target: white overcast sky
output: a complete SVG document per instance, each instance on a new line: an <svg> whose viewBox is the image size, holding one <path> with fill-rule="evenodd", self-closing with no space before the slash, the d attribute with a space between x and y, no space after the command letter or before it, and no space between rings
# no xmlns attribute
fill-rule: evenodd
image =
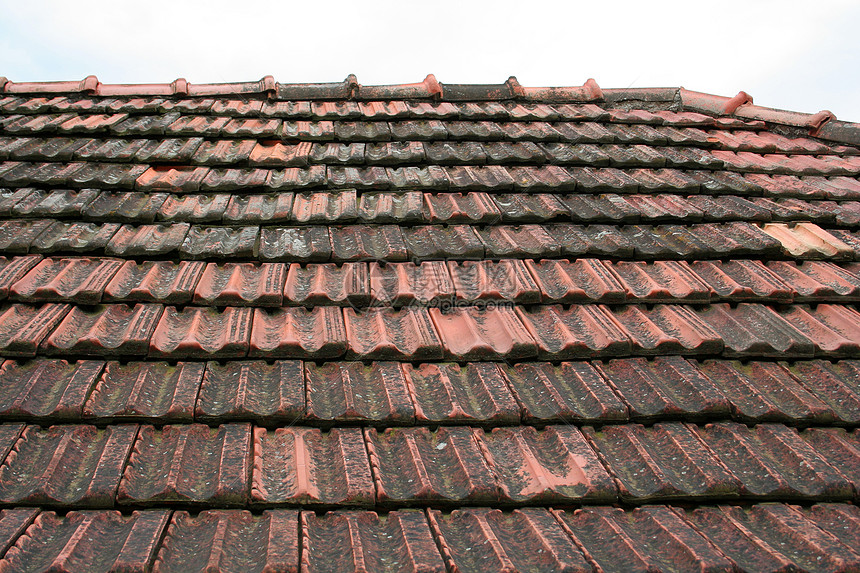
<svg viewBox="0 0 860 573"><path fill-rule="evenodd" d="M282 82L339 81L352 72L362 84L412 83L433 72L439 81L453 83L501 83L513 74L524 86L578 86L591 76L604 88L679 86L729 97L744 89L761 105L806 112L828 109L844 120L860 122L860 0L627 1L581 2L430 0L421 1L231 1L0 0L0 74L15 82L78 79L94 73L104 83L162 83L182 77L193 83L255 80L267 74Z"/></svg>

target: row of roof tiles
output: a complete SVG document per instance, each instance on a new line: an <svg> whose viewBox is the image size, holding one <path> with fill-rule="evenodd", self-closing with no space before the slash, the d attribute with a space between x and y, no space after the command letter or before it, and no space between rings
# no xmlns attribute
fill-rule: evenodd
<svg viewBox="0 0 860 573"><path fill-rule="evenodd" d="M531 165L531 169L547 163L552 165L652 169L668 168L807 176L855 176L858 170L856 163L833 159L837 155L784 155L699 149L694 147L679 147L578 143L488 142L435 142L331 143L309 142L291 143L245 140L206 142L202 138L182 139L145 139L77 140L69 138L7 138L0 139L0 160L40 162L93 162L166 164L241 167L303 167L313 164L403 166L423 164L480 166L485 165ZM657 184L640 178L639 184L644 188ZM513 177L521 179L523 170L512 168ZM214 175L204 181L203 186L212 186ZM655 171L654 178L665 172Z"/></svg>
<svg viewBox="0 0 860 573"><path fill-rule="evenodd" d="M297 120L266 118L237 118L178 114L172 112L155 116L57 114L0 116L0 147L3 155L41 156L56 157L76 155L87 160L106 152L99 147L119 148L111 152L118 158L144 157L148 160L180 161L192 158L202 163L228 146L234 147L235 161L272 159L279 139L310 142L367 142L373 156L381 155L385 143L374 146L372 142L419 143L424 140L428 159L445 153L444 145L478 140L486 145L482 160L505 161L545 160L559 155L551 141L572 144L606 144L671 146L649 155L652 161L662 153L670 158L688 147L712 149L731 158L727 152L829 157L834 154L852 158L860 154L856 147L830 145L809 138L793 138L744 126L736 129L594 122L501 121L446 119L404 119L395 121ZM546 142L540 149L522 149L516 154L497 143L504 142ZM598 162L616 158L621 152L608 149L603 156L597 153ZM118 137L129 139L92 139L79 136ZM159 136L169 139L131 139ZM649 158L647 150L638 152ZM456 155L468 155L464 149Z"/></svg>
<svg viewBox="0 0 860 573"><path fill-rule="evenodd" d="M782 221L808 221L825 226L860 227L860 201L834 201L724 195L634 194L629 195L605 194L594 195L533 193L494 194L479 192L445 192L439 193L370 191L358 192L354 189L256 194L252 193L172 194L163 192L103 191L96 189L42 189L26 188L0 189L0 217L34 217L79 218L89 221L150 223L156 222L222 223L228 225L290 223L294 224L397 223L403 225L468 223L472 224L523 223L558 221L621 224L644 222L664 222L684 223L742 221L759 222Z"/></svg>
<svg viewBox="0 0 860 573"><path fill-rule="evenodd" d="M662 104L667 109L671 107L719 116L728 116L803 128L813 135L832 140L858 142L855 123L837 121L831 111L824 110L814 114L790 112L753 105L753 98L744 91L731 98L711 95L679 88L646 88L602 90L592 78L580 87L529 88L521 86L513 75L505 83L496 85L440 84L431 73L422 83L380 86L361 86L353 74L342 82L322 84L277 84L270 75L257 82L193 85L180 78L170 84L126 85L102 85L94 75L78 82L14 83L0 77L0 87L6 94L28 94L38 96L45 94L83 94L105 96L170 96L195 97L263 94L275 100L423 100L457 102L478 101L485 105L500 101L577 102L601 101L620 102L631 100Z"/></svg>
<svg viewBox="0 0 860 573"><path fill-rule="evenodd" d="M728 357L843 357L860 355L860 313L849 306L824 304L813 307L798 304L776 309L761 304L743 303L733 306L723 303L699 307L660 304L649 307L634 305L611 307L596 304L519 307L492 304L441 309L410 306L399 309L373 307L361 310L331 306L268 308L165 307L157 304L78 306L50 303L39 306L15 303L0 307L0 351L9 357L34 355L147 357L172 359L197 358L277 357L424 360L506 360L536 357L549 360L636 355L720 355Z"/></svg>
<svg viewBox="0 0 860 573"><path fill-rule="evenodd" d="M661 422L649 427L633 424L578 428L573 425L497 427L491 431L463 426L388 428L337 427L328 431L294 425L270 430L239 422L212 428L203 424L154 426L129 424L107 426L59 425L48 427L2 424L4 459L0 468L0 505L32 504L70 508L182 504L208 507L300 505L401 507L424 504L610 504L620 500L637 504L676 499L697 503L736 499L853 500L860 486L860 432L833 428L809 428L801 432L781 424L744 425L726 421L708 424Z"/></svg>
<svg viewBox="0 0 860 573"><path fill-rule="evenodd" d="M98 163L46 163L0 162L0 184L14 188L40 186L55 188L135 189L146 192L195 193L202 191L218 193L242 190L248 195L318 188L370 191L480 191L494 193L513 191L529 193L569 193L575 191L581 195L659 193L754 196L809 199L856 200L860 197L860 184L855 178L842 176L829 177L750 174L743 175L729 171L688 171L672 169L632 169L546 166L530 167L477 166L381 167L344 167L317 165L305 168L266 169L262 168L212 169L205 167L169 167L149 168L145 165Z"/></svg>
<svg viewBox="0 0 860 573"><path fill-rule="evenodd" d="M383 570L478 573L490 570L528 571L607 572L690 570L767 570L794 569L822 573L846 571L860 566L859 540L860 514L854 505L828 503L805 508L784 504L763 504L747 507L717 506L688 509L666 506L649 506L628 511L611 508L587 508L576 510L519 509L509 512L484 508L459 509L452 512L403 510L381 515L367 511L340 511L318 514L309 511L269 510L256 515L244 510L205 511L193 516L186 511L146 510L123 515L115 511L73 511L64 516L32 509L6 509L0 515L3 555L0 571L47 569L105 571L111 570L198 571L326 571ZM102 556L97 564L91 559L95 554Z"/></svg>
<svg viewBox="0 0 860 573"><path fill-rule="evenodd" d="M692 303L755 301L792 302L848 302L860 300L860 264L852 263L770 261L766 263L753 260L705 261L610 262L593 259L503 259L499 261L426 261L422 263L264 263L222 263L151 261L141 263L113 258L42 258L39 254L0 259L0 298L28 302L69 302L88 305L103 302L153 302L210 306L268 306L329 305L354 307L428 305L444 307L465 302L506 301L522 304L595 302Z"/></svg>
<svg viewBox="0 0 860 573"><path fill-rule="evenodd" d="M463 260L517 258L605 257L643 260L736 258L740 257L851 260L860 257L860 239L856 232L839 229L825 230L813 223L767 223L760 226L745 222L737 222L684 225L581 225L562 223L481 226L463 225L420 225L407 227L397 225L289 226L217 226L176 223L138 225L115 223L74 222L48 219L9 219L0 221L0 247L5 253L104 254L111 256L222 260L239 258L289 262L318 262Z"/></svg>
<svg viewBox="0 0 860 573"><path fill-rule="evenodd" d="M860 362L799 361L791 363L696 360L665 356L652 359L627 358L598 362L525 362L513 365L474 362L463 365L448 363L401 364L394 362L329 362L320 364L295 360L210 362L106 362L99 360L34 359L26 362L4 361L0 367L0 415L3 419L44 423L85 421L99 424L134 421L169 423L251 421L270 427L294 422L325 427L340 423L380 426L422 424L468 424L484 426L559 423L615 424L630 421L734 419L744 423L774 421L797 425L821 424L860 425Z"/></svg>

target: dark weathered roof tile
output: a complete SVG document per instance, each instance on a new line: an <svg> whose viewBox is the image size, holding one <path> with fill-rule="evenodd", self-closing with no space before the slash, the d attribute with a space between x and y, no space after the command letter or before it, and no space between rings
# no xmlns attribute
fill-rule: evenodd
<svg viewBox="0 0 860 573"><path fill-rule="evenodd" d="M118 422L128 420L156 420L161 423L189 423L193 420L195 403L204 371L204 363L179 362L175 366L164 362L135 362L121 363L112 361L107 363L98 381L92 389L83 408L83 418L102 422Z"/></svg>
<svg viewBox="0 0 860 573"><path fill-rule="evenodd" d="M151 338L149 353L151 357L176 358L223 358L244 356L248 353L253 309L228 307L220 311L212 308L197 308L187 307L181 310L167 306Z"/></svg>
<svg viewBox="0 0 860 573"><path fill-rule="evenodd" d="M181 304L190 302L196 285L206 265L204 262L191 262L183 261L178 263L154 261L139 263L132 261L126 261L104 290L104 301L125 301L158 302L168 304Z"/></svg>
<svg viewBox="0 0 860 573"><path fill-rule="evenodd" d="M250 493L251 426L247 424L228 424L213 428L200 424L164 426L161 430L150 426L142 426L118 488L117 499L121 504L158 503L173 503L198 504L215 502L222 506L238 505L247 501Z"/></svg>
<svg viewBox="0 0 860 573"><path fill-rule="evenodd" d="M95 360L85 360L70 364L64 360L51 360L39 359L23 363L10 360L4 361L0 367L0 396L0 412L6 420L21 419L32 421L76 421L80 419L84 401L104 366L103 362Z"/></svg>
<svg viewBox="0 0 860 573"><path fill-rule="evenodd" d="M194 303L209 306L224 306L228 305L245 306L281 306L283 291L287 270L285 265L280 263L227 263L223 264L209 263L203 273L194 294Z"/></svg>
<svg viewBox="0 0 860 573"><path fill-rule="evenodd" d="M87 425L59 425L44 429L37 426L27 426L13 449L6 457L0 470L0 500L7 504L37 504L82 507L111 507L114 503L115 495L127 457L138 430L137 425L116 425L101 429Z"/></svg>
<svg viewBox="0 0 860 573"><path fill-rule="evenodd" d="M112 278L124 263L119 259L109 259L65 258L59 259L50 258L43 260L22 278L14 283L10 289L10 298L28 301L51 301L74 302L81 304L95 304L101 301L103 291Z"/></svg>
<svg viewBox="0 0 860 573"><path fill-rule="evenodd" d="M345 320L348 345L347 357L361 359L388 359L421 360L443 357L443 348L426 309L413 307L396 310L385 308L370 308L360 311L349 308L343 310Z"/></svg>

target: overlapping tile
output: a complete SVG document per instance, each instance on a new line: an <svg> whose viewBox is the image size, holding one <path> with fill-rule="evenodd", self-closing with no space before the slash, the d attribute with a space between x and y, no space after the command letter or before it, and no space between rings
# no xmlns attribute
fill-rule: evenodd
<svg viewBox="0 0 860 573"><path fill-rule="evenodd" d="M187 307L181 310L168 306L164 310L150 341L149 355L154 357L175 358L221 358L243 356L248 353L253 309L229 307L222 309Z"/></svg>
<svg viewBox="0 0 860 573"><path fill-rule="evenodd" d="M194 410L195 419L204 422L213 422L231 420L251 420L267 424L292 423L304 416L305 404L304 372L302 362L281 360L270 363L259 361L232 361L221 364L214 362L207 363ZM199 370L199 364L188 364Z"/></svg>
<svg viewBox="0 0 860 573"><path fill-rule="evenodd" d="M813 361L798 361L786 366L793 376L798 379L801 384L829 407L838 420L847 423L854 423L860 415L860 364L852 360L842 360L835 363L821 360Z"/></svg>
<svg viewBox="0 0 860 573"><path fill-rule="evenodd" d="M383 517L372 511L337 511L319 515L306 511L301 514L302 551L301 564L302 570L314 573L318 571L387 569L393 571L424 571L428 573L442 573L447 569L438 549L424 513L416 510L393 511Z"/></svg>
<svg viewBox="0 0 860 573"><path fill-rule="evenodd" d="M56 304L48 303L40 307L17 304L0 306L0 351L6 356L35 356L38 347L41 342L68 313L72 307L67 304Z"/></svg>
<svg viewBox="0 0 860 573"><path fill-rule="evenodd" d="M228 263L224 264L208 263L194 292L194 303L209 306L241 305L262 306L280 306L282 301L284 285L287 273L286 265L278 263Z"/></svg>
<svg viewBox="0 0 860 573"><path fill-rule="evenodd" d="M410 396L411 387L400 363L377 361L367 365L360 362L330 362L318 365L309 362L305 364L305 377L307 404L306 418L326 425L334 423L355 422L390 425L411 423L416 415L416 409Z"/></svg>
<svg viewBox="0 0 860 573"><path fill-rule="evenodd" d="M615 484L579 430L571 426L550 426L539 432L529 425L511 428L498 428L486 433L478 432L477 436L487 459L497 477L504 499L528 503L562 503L574 501L597 503L613 502L616 497Z"/></svg>
<svg viewBox="0 0 860 573"><path fill-rule="evenodd" d="M125 462L138 430L137 425L116 425L101 429L87 425L61 425L43 429L36 426L27 426L0 468L0 500L7 504L35 504L86 507L112 507Z"/></svg>
<svg viewBox="0 0 860 573"><path fill-rule="evenodd" d="M387 308L370 308L359 311L349 308L343 310L348 344L347 357L362 359L392 359L423 360L443 357L443 348L427 309L411 307L398 310Z"/></svg>
<svg viewBox="0 0 860 573"><path fill-rule="evenodd" d="M292 307L269 310L258 308L253 310L253 326L250 339L250 356L271 357L288 357L329 358L341 356L346 352L348 343L343 317L339 308L330 306L321 306L308 309L303 307Z"/></svg>
<svg viewBox="0 0 860 573"><path fill-rule="evenodd" d="M545 260L526 260L524 263L540 289L543 302L553 303L594 302L623 302L627 296L625 287L602 261L594 259L579 259L575 260L559 259L547 259Z"/></svg>
<svg viewBox="0 0 860 573"><path fill-rule="evenodd" d="M495 308L461 307L451 309L447 312L432 307L429 312L444 347L446 357L459 361L479 359L518 358L534 356L537 350L533 337L520 321L514 309L506 306L500 306Z"/></svg>
<svg viewBox="0 0 860 573"><path fill-rule="evenodd" d="M249 497L251 428L248 424L228 424L213 428L199 424L187 425L170 425L158 430L151 426L143 426L126 465L117 493L118 502L124 504L203 503L216 503L222 506L239 505L246 503Z"/></svg>
<svg viewBox="0 0 860 573"><path fill-rule="evenodd" d="M10 298L34 301L48 301L75 302L81 304L93 304L101 301L103 291L113 276L123 264L121 260L113 259L73 259L69 258L55 259L49 258L42 261L26 275L12 285L10 291Z"/></svg>
<svg viewBox="0 0 860 573"><path fill-rule="evenodd" d="M449 303L454 297L455 288L445 263L441 261L425 261L417 263L408 262L380 264L376 262L370 263L369 269L370 291L370 301L377 305L404 306L414 304L433 306Z"/></svg>
<svg viewBox="0 0 860 573"><path fill-rule="evenodd" d="M439 538L449 569L468 573L491 570L528 571L553 571L582 572L591 571L592 567L562 527L547 510L532 508L515 510L509 514L497 509L474 508L456 510L447 515L437 510L429 510L428 517Z"/></svg>
<svg viewBox="0 0 860 573"><path fill-rule="evenodd" d="M404 364L405 379L415 406L415 419L421 423L453 423L502 424L519 422L521 410L507 386L504 374L496 364L470 363L463 366L455 363L444 363L438 364L427 363L416 366Z"/></svg>
<svg viewBox="0 0 860 573"><path fill-rule="evenodd" d="M698 368L719 390L728 400L732 410L732 416L739 421L748 422L769 421L826 423L834 419L834 411L820 399L821 392L811 392L806 388L780 364L766 362L751 362L744 364L738 361L707 360L698 364Z"/></svg>
<svg viewBox="0 0 860 573"><path fill-rule="evenodd" d="M408 501L430 501L438 503L491 502L499 499L500 491L493 473L482 455L472 429L465 427L443 427L432 433L425 427L412 428L390 428L382 432L372 429L364 430L377 490L377 498L380 503L400 503Z"/></svg>
<svg viewBox="0 0 860 573"><path fill-rule="evenodd" d="M687 514L687 519L717 548L733 561L734 567L750 570L771 570L796 568L800 570L817 571L847 570L858 565L860 557L856 549L842 542L832 534L823 530L799 508L783 504L763 504L746 508L726 506L701 508ZM813 511L823 506L814 506Z"/></svg>
<svg viewBox="0 0 860 573"><path fill-rule="evenodd" d="M308 505L368 506L375 502L375 490L361 428L336 428L326 433L313 428L290 427L268 431L263 428L256 428L254 435L254 474L251 495L253 502L269 505L286 503Z"/></svg>
<svg viewBox="0 0 860 573"><path fill-rule="evenodd" d="M83 417L101 422L118 422L130 420L147 420L168 423L191 422L194 415L195 402L204 372L204 363L179 362L175 366L164 362L135 362L121 363L112 361L107 363L89 395L83 408Z"/></svg>
<svg viewBox="0 0 860 573"><path fill-rule="evenodd" d="M193 565L198 572L212 569L229 571L241 569L250 573L262 573L266 571L297 571L299 562L299 539L298 512L289 510L268 510L259 515L243 510L227 510L219 509L203 511L193 516L186 511L177 511L173 513L167 532L160 546L153 570L162 573L186 571Z"/></svg>
<svg viewBox="0 0 860 573"><path fill-rule="evenodd" d="M193 262L183 261L176 263L164 261L148 261L141 263L126 261L113 277L106 287L104 293L104 301L124 301L157 302L167 304L183 304L191 301L196 286L206 266L205 262Z"/></svg>
<svg viewBox="0 0 860 573"><path fill-rule="evenodd" d="M12 360L5 360L0 367L0 414L7 420L21 419L28 421L75 421L80 420L85 400L104 366L103 362L96 360L87 360L70 363L64 360L37 359L23 363Z"/></svg>
<svg viewBox="0 0 860 573"><path fill-rule="evenodd" d="M564 308L559 304L531 309L517 308L516 312L530 335L537 343L538 356L543 359L562 359L592 356L608 356L629 354L632 349L630 338L605 307L594 305L574 305Z"/></svg>
<svg viewBox="0 0 860 573"><path fill-rule="evenodd" d="M649 506L628 511L610 507L585 508L573 511L554 511L566 530L576 541L578 545L600 569L607 572L685 570L719 571L732 569L733 563L724 554L712 545L688 522L672 508L664 506Z"/></svg>
<svg viewBox="0 0 860 573"><path fill-rule="evenodd" d="M747 495L775 497L783 499L802 498L850 498L853 494L852 485L831 466L828 461L799 436L796 430L781 424L761 424L751 429L744 425L733 423L713 423L698 429L697 434L705 445L719 457L720 461L741 482L741 491Z"/></svg>
<svg viewBox="0 0 860 573"><path fill-rule="evenodd" d="M541 302L541 293L525 264L521 260L510 259L496 262L490 261L465 261L458 263L449 260L448 267L458 299L466 301L495 300L508 301L523 304Z"/></svg>
<svg viewBox="0 0 860 573"><path fill-rule="evenodd" d="M150 339L162 314L163 306L153 304L136 304L132 306L121 304L112 304L89 307L75 306L50 335L45 340L41 346L47 354L57 355L122 356L144 356L149 352Z"/></svg>
<svg viewBox="0 0 860 573"><path fill-rule="evenodd" d="M293 304L306 304L366 306L371 296L367 263L345 263L338 265L332 263L308 264L293 263L289 265L283 292L284 303Z"/></svg>
<svg viewBox="0 0 860 573"><path fill-rule="evenodd" d="M170 512L163 510L146 510L124 515L117 511L73 511L61 516L53 512L43 512L38 515L16 545L7 552L0 564L0 571L19 571L48 570L64 571L85 570L93 571L146 570L151 567L164 530L170 518Z"/></svg>

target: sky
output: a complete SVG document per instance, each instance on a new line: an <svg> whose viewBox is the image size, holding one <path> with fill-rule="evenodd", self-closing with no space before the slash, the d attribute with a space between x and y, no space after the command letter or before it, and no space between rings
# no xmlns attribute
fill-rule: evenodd
<svg viewBox="0 0 860 573"><path fill-rule="evenodd" d="M251 81L271 74L281 83L342 81L351 72L364 85L419 82L430 72L442 83L502 83L513 74L523 86L579 86L592 76L602 88L681 87L730 97L744 90L760 105L811 113L827 108L843 120L860 122L860 0L747 0L697 1L653 0L596 2L521 0L517 1L381 0L311 2L236 0L126 2L122 0L0 0L0 75L17 82L80 79L93 73L104 83L168 83L181 76L193 83Z"/></svg>

